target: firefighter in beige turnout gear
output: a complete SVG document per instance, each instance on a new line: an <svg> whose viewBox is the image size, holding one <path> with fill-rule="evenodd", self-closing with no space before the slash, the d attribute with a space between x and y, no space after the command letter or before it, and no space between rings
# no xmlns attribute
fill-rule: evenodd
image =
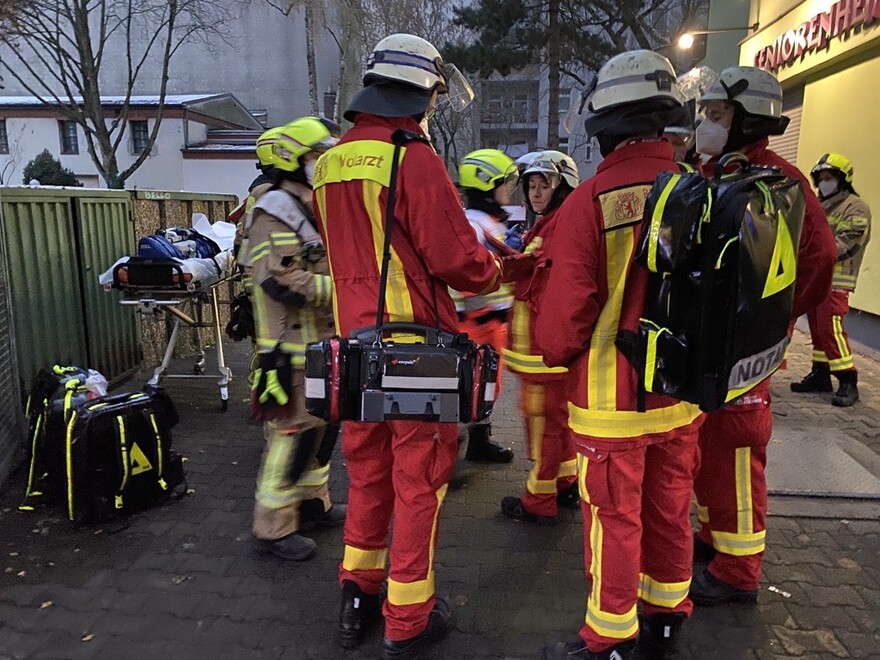
<svg viewBox="0 0 880 660"><path fill-rule="evenodd" d="M789 386L793 392L829 392L833 390L831 375L839 379L839 387L832 399L832 404L841 407L851 406L859 400L857 370L843 322L849 310L849 296L855 289L865 249L870 239L871 210L853 188L854 167L851 161L840 153L827 153L822 156L810 172L833 233L837 249L837 260L835 264L830 295L807 315L813 347L813 364L811 372L802 380Z"/></svg>
<svg viewBox="0 0 880 660"><path fill-rule="evenodd" d="M306 413L304 387L305 346L335 333L331 306L332 288L326 254L312 214L311 178L317 156L335 143L325 123L308 116L286 126L279 133L258 143L258 157L262 166L276 176L276 183L255 201L247 237L247 262L252 269L254 305L259 361L253 378L252 411L263 422L265 445L257 482L253 528L257 549L291 560L305 560L315 555L316 543L298 531L324 525L338 525L344 522L345 506L331 504L328 492L329 459L338 429Z"/></svg>

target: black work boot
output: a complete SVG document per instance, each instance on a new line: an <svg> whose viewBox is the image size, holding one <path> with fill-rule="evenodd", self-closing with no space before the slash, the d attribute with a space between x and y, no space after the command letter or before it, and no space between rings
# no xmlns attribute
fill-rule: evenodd
<svg viewBox="0 0 880 660"><path fill-rule="evenodd" d="M680 629L685 618L684 613L658 613L640 618L640 632L638 644L639 653L641 660L673 660L676 656Z"/></svg>
<svg viewBox="0 0 880 660"><path fill-rule="evenodd" d="M833 388L830 375L830 371L828 363L820 363L814 362L810 373L799 382L790 384L790 388L792 392L800 393L817 392L831 392Z"/></svg>
<svg viewBox="0 0 880 660"><path fill-rule="evenodd" d="M300 530L305 531L309 531L323 527L337 527L344 524L347 510L346 505L332 505L329 509L325 510L323 500L319 498L308 499L301 501L299 506L300 522Z"/></svg>
<svg viewBox="0 0 880 660"><path fill-rule="evenodd" d="M757 603L757 590L743 590L735 587L717 578L706 569L694 576L691 585L689 595L695 604L703 606L711 606L728 603L740 603L753 604Z"/></svg>
<svg viewBox="0 0 880 660"><path fill-rule="evenodd" d="M271 554L283 559L293 561L304 561L312 558L316 554L317 544L311 539L294 533L284 537L272 540L260 539L255 538L255 547L258 552L265 554Z"/></svg>
<svg viewBox="0 0 880 660"><path fill-rule="evenodd" d="M697 564L698 563L706 564L712 561L717 553L713 545L705 542L698 534L693 534L693 563Z"/></svg>
<svg viewBox="0 0 880 660"><path fill-rule="evenodd" d="M839 407L849 407L859 400L859 394L857 384L857 377L858 375L856 371L847 371L836 374L839 381L839 387L832 400L832 404Z"/></svg>
<svg viewBox="0 0 880 660"><path fill-rule="evenodd" d="M491 424L475 424L468 427L468 445L465 458L470 461L500 463L510 463L513 459L513 449L503 447L491 440Z"/></svg>
<svg viewBox="0 0 880 660"><path fill-rule="evenodd" d="M557 492L556 501L557 499L557 506L572 509L580 509L580 499L578 487L578 482L574 481L571 485L562 490Z"/></svg>
<svg viewBox="0 0 880 660"><path fill-rule="evenodd" d="M381 619L382 598L380 594L366 594L352 581L344 581L342 591L342 598L340 610L338 632L340 645L344 648L354 648L362 643L368 627Z"/></svg>
<svg viewBox="0 0 880 660"><path fill-rule="evenodd" d="M392 641L383 637L380 656L384 660L390 660L419 657L419 653L427 646L443 638L446 634L451 624L452 615L451 608L447 600L441 597L436 597L434 607L430 615L427 628L421 633L409 639L398 641Z"/></svg>
<svg viewBox="0 0 880 660"><path fill-rule="evenodd" d="M543 653L544 660L568 660L572 659L589 660L632 660L638 641L634 639L625 641L599 652L591 652L582 639L566 642L561 641L548 643L544 646Z"/></svg>
<svg viewBox="0 0 880 660"><path fill-rule="evenodd" d="M523 504L520 498L513 496L505 496L501 502L501 508L504 515L518 521L534 523L547 526L556 524L556 516L546 516L534 514L528 511Z"/></svg>

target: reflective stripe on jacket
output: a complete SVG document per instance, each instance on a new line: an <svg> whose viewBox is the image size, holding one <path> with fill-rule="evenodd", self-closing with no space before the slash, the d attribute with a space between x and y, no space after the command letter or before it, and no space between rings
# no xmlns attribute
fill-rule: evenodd
<svg viewBox="0 0 880 660"><path fill-rule="evenodd" d="M412 141L402 148L384 319L435 326L434 299L441 328L454 332L458 319L446 286L477 293L490 293L500 285L500 261L478 242L461 207L460 199L440 159L426 143ZM410 118L381 118L361 113L343 139L318 160L315 173L315 206L327 249L334 288L334 312L339 333L346 337L355 329L375 325L385 231L384 222L393 153L392 134L397 128L420 133L419 125Z"/></svg>
<svg viewBox="0 0 880 660"><path fill-rule="evenodd" d="M848 191L842 191L822 201L822 206L825 211L834 236L837 250L837 261L834 267L832 287L854 291L866 247L870 240L870 226L871 216L869 207L859 196Z"/></svg>

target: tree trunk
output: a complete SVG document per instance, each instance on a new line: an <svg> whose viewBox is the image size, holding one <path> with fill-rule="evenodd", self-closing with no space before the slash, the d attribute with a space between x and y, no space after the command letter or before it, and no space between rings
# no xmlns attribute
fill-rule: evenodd
<svg viewBox="0 0 880 660"><path fill-rule="evenodd" d="M314 13L312 1L307 1L304 8L306 43L306 54L309 84L309 92L311 111L314 115L319 115L319 110L318 87L315 54L314 23Z"/></svg>
<svg viewBox="0 0 880 660"><path fill-rule="evenodd" d="M548 13L548 27L549 41L548 46L549 92L548 115L548 148L557 149L559 145L559 105L560 83L560 52L559 25L558 21L559 15L559 0L549 0Z"/></svg>

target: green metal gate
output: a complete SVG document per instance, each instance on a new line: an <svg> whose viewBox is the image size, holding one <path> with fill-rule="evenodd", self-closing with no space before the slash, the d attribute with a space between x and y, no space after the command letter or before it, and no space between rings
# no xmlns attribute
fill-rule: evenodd
<svg viewBox="0 0 880 660"><path fill-rule="evenodd" d="M28 383L39 367L63 362L96 368L112 380L136 368L141 355L136 322L129 310L117 304L119 293L102 291L97 282L97 276L120 256L132 253L135 246L132 222L130 194L123 191L52 189L7 188L0 190L11 284L12 305L15 312L14 332L21 382Z"/></svg>

